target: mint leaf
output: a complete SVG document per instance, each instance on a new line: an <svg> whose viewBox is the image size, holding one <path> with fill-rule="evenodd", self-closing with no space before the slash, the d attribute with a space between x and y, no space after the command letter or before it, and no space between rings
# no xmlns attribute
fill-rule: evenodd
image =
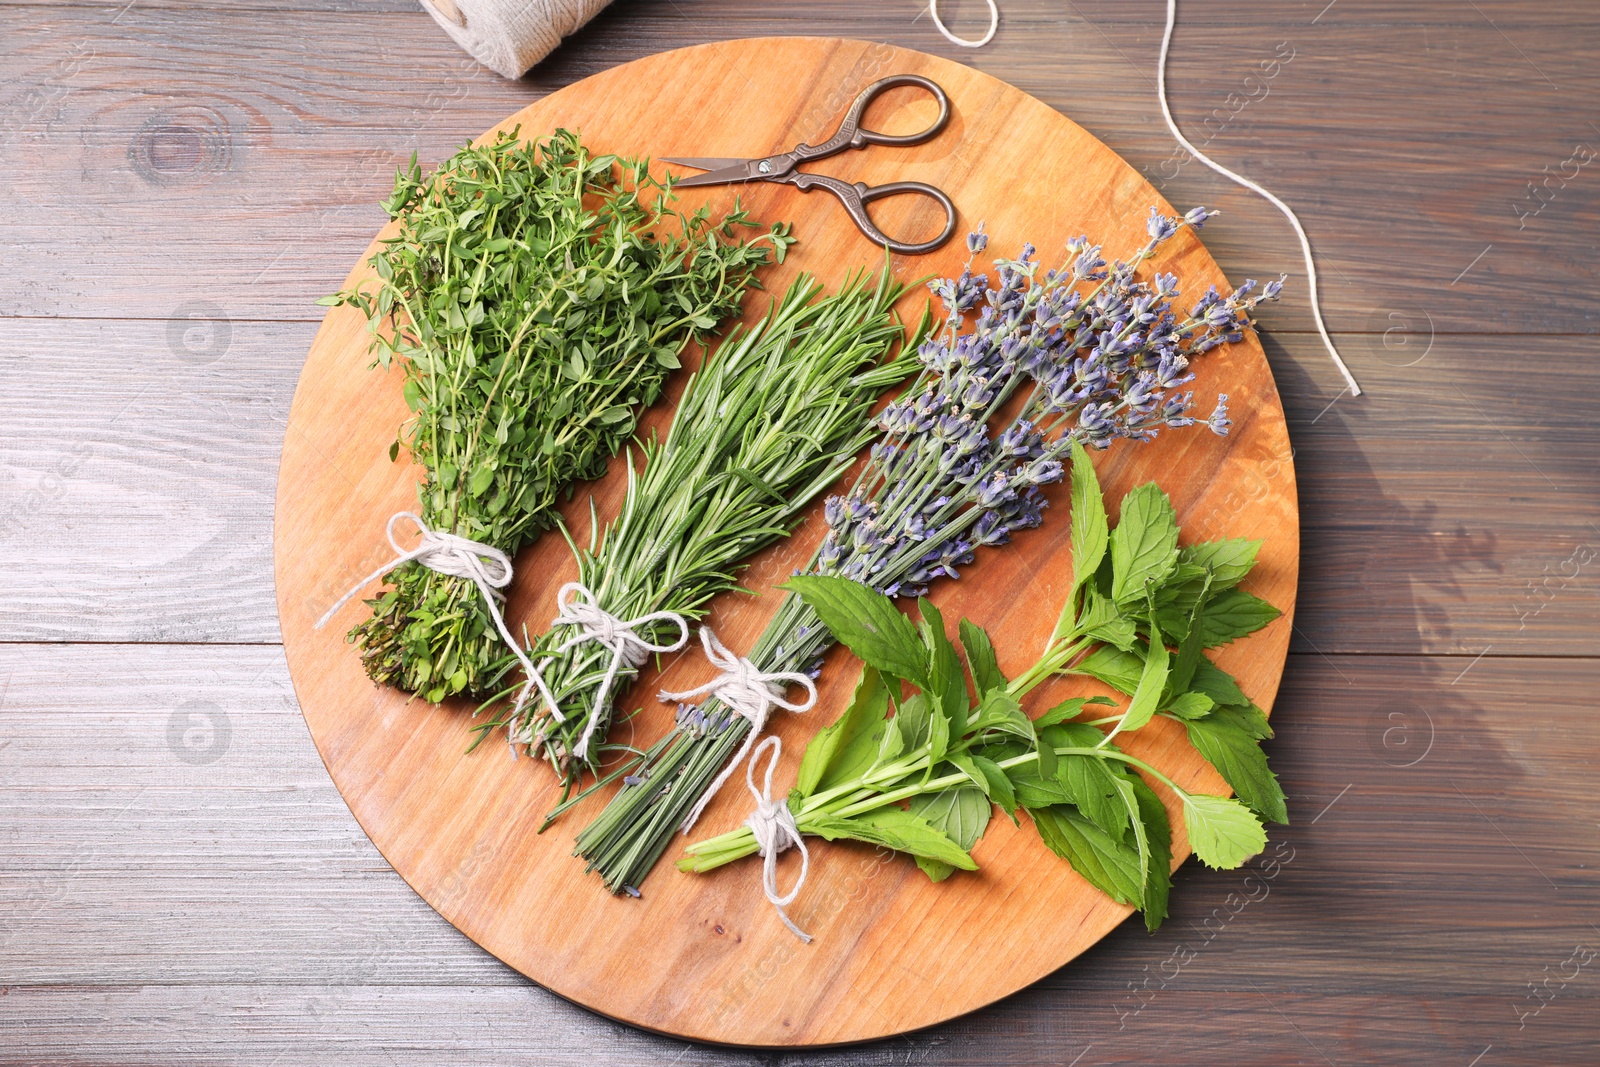
<svg viewBox="0 0 1600 1067"><path fill-rule="evenodd" d="M1108 645L1103 645L1093 650L1073 667L1074 672L1086 674L1125 694L1132 694L1136 689L1144 667L1144 660L1135 653L1120 650Z"/></svg>
<svg viewBox="0 0 1600 1067"><path fill-rule="evenodd" d="M1154 483L1147 483L1130 491L1123 499L1120 521L1110 536L1110 552L1113 565L1112 599L1119 603L1142 601L1146 596L1147 583L1163 581L1176 565L1178 530L1175 512L1167 495Z"/></svg>
<svg viewBox="0 0 1600 1067"><path fill-rule="evenodd" d="M1195 608L1205 587L1205 575L1201 574L1198 578L1181 582L1170 581L1157 592L1154 616L1161 628L1172 640L1181 641L1188 636Z"/></svg>
<svg viewBox="0 0 1600 1067"><path fill-rule="evenodd" d="M1068 861L1075 871L1098 889L1120 903L1142 906L1144 894L1144 879L1137 847L1109 836L1067 804L1035 810L1031 813L1042 840L1057 855Z"/></svg>
<svg viewBox="0 0 1600 1067"><path fill-rule="evenodd" d="M1033 721L1035 730L1040 731L1046 727L1069 721L1081 713L1083 707L1088 701L1084 698L1069 698L1045 712ZM1095 698L1100 701L1105 698Z"/></svg>
<svg viewBox="0 0 1600 1067"><path fill-rule="evenodd" d="M875 759L869 769L891 762L906 749L904 730L904 717L899 713L886 720Z"/></svg>
<svg viewBox="0 0 1600 1067"><path fill-rule="evenodd" d="M803 830L831 840L846 838L884 846L893 850L940 861L962 870L976 870L977 866L965 850L918 815L898 808L886 807L848 818L816 813L805 818Z"/></svg>
<svg viewBox="0 0 1600 1067"><path fill-rule="evenodd" d="M937 720L944 724L944 729L933 731L934 736L943 736L943 743L937 744L930 758L930 766L943 758L950 738L959 738L966 733L966 723L969 700L960 657L946 633L942 615L932 603L922 597L918 602L922 620L919 628L927 651L929 664L929 682L927 693Z"/></svg>
<svg viewBox="0 0 1600 1067"><path fill-rule="evenodd" d="M1133 787L1127 775L1117 774L1113 778L1117 792L1117 798L1123 810L1124 821L1130 824L1133 830L1132 837L1138 859L1141 885L1139 900L1141 911L1145 901L1145 887L1148 883L1148 874L1152 859L1150 842Z"/></svg>
<svg viewBox="0 0 1600 1067"><path fill-rule="evenodd" d="M1218 707L1207 717L1184 722L1191 743L1225 780L1243 803L1269 821L1286 824L1288 820L1285 795L1258 742L1272 734L1259 710L1251 708Z"/></svg>
<svg viewBox="0 0 1600 1067"><path fill-rule="evenodd" d="M1200 543L1182 548L1178 557L1180 565L1193 564L1210 571L1214 590L1220 591L1234 586L1253 569L1262 542L1257 540L1234 539Z"/></svg>
<svg viewBox="0 0 1600 1067"><path fill-rule="evenodd" d="M1251 811L1236 800L1202 794L1191 794L1184 798L1184 815L1190 846L1203 863L1215 869L1235 869L1264 849L1266 838L1264 827Z"/></svg>
<svg viewBox="0 0 1600 1067"><path fill-rule="evenodd" d="M910 801L910 811L921 817L932 827L943 834L964 850L970 850L986 829L991 816L991 802L984 790L973 786L960 786L932 794L918 795ZM944 861L918 855L916 863L934 882L945 880L956 868Z"/></svg>
<svg viewBox="0 0 1600 1067"><path fill-rule="evenodd" d="M833 576L806 575L791 578L782 588L796 592L818 616L836 638L866 663L888 675L905 678L924 690L928 685L928 667L926 650L911 622L895 608L890 599L852 580Z"/></svg>
<svg viewBox="0 0 1600 1067"><path fill-rule="evenodd" d="M897 702L895 715L892 721L896 723L906 751L918 749L928 742L931 723L937 717L924 693L918 692Z"/></svg>
<svg viewBox="0 0 1600 1067"><path fill-rule="evenodd" d="M1004 688L1007 683L999 669L992 641L983 629L964 618L959 623L959 632L974 683L980 697L991 690Z"/></svg>
<svg viewBox="0 0 1600 1067"><path fill-rule="evenodd" d="M1067 795L1083 815L1109 835L1121 839L1129 826L1129 818L1119 794L1118 776L1107 764L1106 760L1098 757L1077 755L1060 755L1056 776Z"/></svg>
<svg viewBox="0 0 1600 1067"><path fill-rule="evenodd" d="M974 762L973 757L970 753L963 751L949 753L946 758L949 763L954 766L966 776L972 784L983 791L986 795L990 795L990 783Z"/></svg>
<svg viewBox="0 0 1600 1067"><path fill-rule="evenodd" d="M969 757L973 766L980 772L987 784L986 791L993 802L1016 821L1015 815L1018 805L1012 783L1005 770L992 760L980 755L973 755Z"/></svg>
<svg viewBox="0 0 1600 1067"><path fill-rule="evenodd" d="M869 666L864 666L852 701L835 722L817 733L806 746L799 769L796 789L802 797L860 777L875 761L884 729L888 705L888 693L877 670Z"/></svg>
<svg viewBox="0 0 1600 1067"><path fill-rule="evenodd" d="M1044 809L1073 803L1073 796L1055 775L1041 775L1037 761L1030 761L1010 768L1006 771L1013 789L1017 805L1028 810Z"/></svg>
<svg viewBox="0 0 1600 1067"><path fill-rule="evenodd" d="M986 694L978 707L971 729L979 731L999 730L1032 743L1036 736L1033 723L1026 716L1017 700L1003 690L993 690Z"/></svg>
<svg viewBox="0 0 1600 1067"><path fill-rule="evenodd" d="M1164 644L1158 627L1151 621L1151 639L1145 658L1139 681L1118 729L1122 731L1137 731L1151 720L1161 703L1166 688L1169 671L1169 654Z"/></svg>
<svg viewBox="0 0 1600 1067"><path fill-rule="evenodd" d="M1197 665L1202 656L1203 627L1197 625L1198 620L1202 617L1208 601L1210 582L1208 578L1203 581L1199 595L1194 604L1186 629L1185 635L1181 641L1177 658L1169 675L1162 702L1164 706L1188 690ZM1157 625L1152 618L1152 626Z"/></svg>
<svg viewBox="0 0 1600 1067"><path fill-rule="evenodd" d="M1213 648L1255 632L1279 617L1281 612L1271 604L1243 590L1231 589L1220 594L1207 604L1201 618L1201 629L1205 647Z"/></svg>
<svg viewBox="0 0 1600 1067"><path fill-rule="evenodd" d="M1087 592L1085 609L1079 621L1079 632L1128 652L1133 652L1137 637L1134 619L1121 613L1115 603L1091 589Z"/></svg>
<svg viewBox="0 0 1600 1067"><path fill-rule="evenodd" d="M1177 718L1187 720L1203 718L1217 706L1211 698L1201 693L1191 691L1182 693L1171 701L1162 711Z"/></svg>
<svg viewBox="0 0 1600 1067"><path fill-rule="evenodd" d="M1208 695L1217 705L1250 705L1251 701L1242 692L1232 677L1202 656L1196 664L1194 674L1190 682L1190 690Z"/></svg>
<svg viewBox="0 0 1600 1067"><path fill-rule="evenodd" d="M1166 810L1157 794L1137 774L1127 774L1127 780L1133 789L1148 846L1146 855L1143 906L1143 918L1148 932L1155 932L1167 916L1167 908L1171 885L1172 852L1170 827Z"/></svg>
<svg viewBox="0 0 1600 1067"><path fill-rule="evenodd" d="M1073 592L1086 583L1096 572L1106 551L1108 538L1108 522L1100 485L1089 456L1080 442L1074 439L1071 444L1070 504L1070 541L1074 569ZM1068 596L1067 611L1071 610L1074 597Z"/></svg>

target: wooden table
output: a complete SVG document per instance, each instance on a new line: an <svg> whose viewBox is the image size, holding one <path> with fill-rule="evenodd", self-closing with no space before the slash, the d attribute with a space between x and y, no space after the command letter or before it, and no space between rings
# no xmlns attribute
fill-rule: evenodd
<svg viewBox="0 0 1600 1067"><path fill-rule="evenodd" d="M380 860L331 785L296 709L278 640L270 562L271 501L289 397L321 311L311 301L336 286L382 220L375 202L412 150L428 164L543 92L660 48L733 37L805 33L874 38L963 59L1063 109L1145 172L1172 201L1222 207L1205 240L1232 278L1297 269L1299 250L1273 210L1175 151L1154 102L1160 4L1007 0L1000 35L978 52L945 45L916 3L619 3L521 83L508 83L470 63L410 0L229 0L200 9L171 0L0 4L0 872L0 1063L343 1065L770 1061L772 1057L666 1041L599 1018L534 987L455 933ZM1192 139L1297 205L1322 257L1327 317L1367 395L1344 396L1297 288L1266 316L1266 344L1288 408L1304 526L1303 582L1273 748L1295 821L1251 872L1179 871L1172 919L1154 938L1128 924L1069 967L996 1007L936 1029L867 1047L785 1055L793 1063L1590 1065L1600 1042L1600 792L1596 792L1600 530L1596 237L1600 232L1600 13L1591 2L1294 2L1182 8L1171 73L1174 109ZM960 26L982 18L972 0L941 9Z"/></svg>

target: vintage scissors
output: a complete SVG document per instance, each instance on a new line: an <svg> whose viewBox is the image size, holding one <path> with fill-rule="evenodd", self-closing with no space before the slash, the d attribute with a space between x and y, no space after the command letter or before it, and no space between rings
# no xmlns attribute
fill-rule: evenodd
<svg viewBox="0 0 1600 1067"><path fill-rule="evenodd" d="M923 143L937 136L948 124L951 104L941 87L926 77L908 74L886 77L867 87L855 100L834 135L819 145L799 144L789 152L751 159L727 158L662 158L665 162L709 172L676 182L678 188L759 181L786 183L806 192L818 186L835 194L865 236L893 252L912 255L927 253L945 244L956 228L956 211L949 197L937 187L915 181L870 186L797 170L800 164L871 145L908 146ZM933 198L943 207L946 217L944 228L934 239L915 244L895 240L880 231L870 217L865 205L875 200L900 194L917 194ZM907 135L887 135L864 128L860 123L871 102L884 92L903 85L927 89L939 103L939 115L927 130Z"/></svg>

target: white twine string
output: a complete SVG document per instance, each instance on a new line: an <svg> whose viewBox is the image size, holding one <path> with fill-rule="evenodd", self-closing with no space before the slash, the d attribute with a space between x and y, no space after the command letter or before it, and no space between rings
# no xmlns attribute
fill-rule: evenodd
<svg viewBox="0 0 1600 1067"><path fill-rule="evenodd" d="M1318 331L1327 350L1354 397L1361 394L1360 388L1338 352L1325 326L1320 308L1317 277L1310 240L1295 213L1287 204L1262 186L1220 165L1208 157L1182 134L1174 119L1167 100L1166 71L1168 56L1176 19L1176 0L1168 0L1166 26L1158 66L1158 95L1163 115L1174 137L1184 149L1211 169L1263 197L1280 210L1290 223L1302 246L1307 273L1310 305Z"/></svg>
<svg viewBox="0 0 1600 1067"><path fill-rule="evenodd" d="M1353 396L1361 396L1361 389L1339 353L1325 325L1321 311L1316 268L1309 238L1295 213L1286 203L1262 186L1215 162L1185 137L1176 124L1168 103L1166 85L1166 69L1176 18L1176 0L1168 0L1166 25L1158 66L1158 97L1164 118L1173 136L1184 149L1212 170L1265 198L1287 218L1300 242L1306 266L1310 305L1317 329L1327 351ZM939 32L952 42L965 47L980 47L992 40L998 25L999 13L994 0L987 0L991 14L990 30L981 40L973 41L960 38L951 33L939 18L936 0L930 0L930 13Z"/></svg>
<svg viewBox="0 0 1600 1067"><path fill-rule="evenodd" d="M591 738L603 716L612 686L621 667L638 668L654 653L677 651L687 643L689 635L687 621L679 614L668 611L653 612L630 620L622 620L601 608L595 595L580 582L568 582L558 592L558 613L550 628L562 625L575 627L577 631L555 650L557 655L586 641L595 641L611 651L612 656L574 755L586 759ZM680 631L676 641L664 644L653 643L639 636L635 628L658 622L675 624ZM541 681L540 687L557 722L566 721ZM551 662L545 658L541 667Z"/></svg>
<svg viewBox="0 0 1600 1067"><path fill-rule="evenodd" d="M790 931L807 943L813 940L787 916L785 908L795 900L806 879L809 866L809 852L785 799L772 800L772 776L781 756L781 739L774 735L762 741L755 749L747 765L747 784L756 801L756 808L744 824L751 828L763 860L762 876L764 893ZM788 894L780 895L777 890L776 867L778 855L792 845L799 848L802 865L799 875ZM754 779L754 768L767 746L773 746L773 754L767 765L763 788L758 791Z"/></svg>
<svg viewBox="0 0 1600 1067"><path fill-rule="evenodd" d="M411 561L437 573L470 579L480 591L500 635L525 670L527 678L518 695L515 708L520 712L530 686L536 685L546 694L543 680L507 627L500 609L501 590L512 582L513 570L509 555L496 547L430 528L416 514L402 511L391 516L386 527L387 537L396 555L353 586L319 619L314 628L320 629L353 597L365 587L393 569ZM423 536L414 549L404 549L396 539L395 526L399 519L409 519Z"/></svg>
<svg viewBox="0 0 1600 1067"><path fill-rule="evenodd" d="M706 658L722 672L709 682L688 691L674 693L660 692L659 699L666 702L689 701L713 694L734 712L750 722L750 731L743 746L701 796L681 828L686 833L691 829L713 797L732 775L740 762L750 753L764 727L769 713L774 707L793 712L805 712L814 706L817 696L815 685L807 674L789 672L763 673L748 659L733 655L708 627L702 627L700 634ZM796 703L785 700L785 684L801 685L809 694L803 702Z"/></svg>
<svg viewBox="0 0 1600 1067"><path fill-rule="evenodd" d="M962 38L951 32L941 20L938 11L938 0L930 0L929 12L937 29L947 40L959 46L973 48L981 47L988 44L994 37L998 27L999 13L996 0L986 0L990 14L990 24L987 32L979 41Z"/></svg>

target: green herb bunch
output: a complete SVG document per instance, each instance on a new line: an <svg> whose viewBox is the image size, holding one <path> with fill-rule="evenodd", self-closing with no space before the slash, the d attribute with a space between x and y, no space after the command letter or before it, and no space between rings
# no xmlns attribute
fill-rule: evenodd
<svg viewBox="0 0 1600 1067"><path fill-rule="evenodd" d="M977 867L970 854L997 806L1015 821L1025 809L1045 844L1099 890L1142 911L1152 932L1167 915L1172 838L1165 807L1144 775L1179 797L1189 843L1202 862L1214 868L1236 868L1265 846L1262 818L1286 823L1285 800L1258 744L1271 735L1264 716L1201 651L1258 629L1278 613L1236 586L1252 567L1258 542L1222 541L1177 548L1178 529L1169 501L1152 482L1124 497L1121 523L1110 532L1093 470L1080 446L1074 449L1072 542L1075 580L1059 625L1043 657L1010 682L1001 674L988 634L965 619L958 629L977 700L970 699L960 657L935 606L922 599L916 627L886 597L848 579L800 576L788 584L865 664L853 701L836 722L812 737L787 804L800 833L864 841L910 854L934 881ZM1114 736L1142 728L1158 713L1184 723L1199 748L1244 801L1186 791L1155 767L1113 745ZM1112 700L1072 697L1030 721L1019 701L1048 676L1063 672L1094 674L1132 695L1121 713L1077 722ZM690 846L680 869L706 872L758 850L749 825Z"/></svg>
<svg viewBox="0 0 1600 1067"><path fill-rule="evenodd" d="M857 483L849 492L829 499L823 514L831 529L807 571L858 580L891 597L920 596L933 580L956 580L982 549L997 546L1046 520L1044 487L1063 479L1070 446L1104 448L1121 439L1136 444L1203 425L1220 436L1230 429L1223 394L1204 422L1194 416L1191 359L1242 337L1259 302L1277 298L1281 284L1246 282L1226 297L1212 288L1185 312L1179 312L1177 277L1160 272L1147 282L1137 273L1163 243L1208 217L1199 207L1180 218L1150 213L1147 242L1126 260L1107 263L1085 237L1070 240L1062 267L1043 270L1031 244L1015 260L997 259L995 281L971 271L929 284L945 311L940 328L919 347L924 370L908 390L876 416L881 434ZM660 740L578 839L579 852L614 890L637 885L661 854L677 827L691 825L725 762L742 747L750 722L738 716L719 732L697 720ZM833 639L801 598L786 598L747 656L763 672L813 670ZM704 717L721 724L726 709L714 698L704 704ZM973 257L987 249L982 231L968 237Z"/></svg>
<svg viewBox="0 0 1600 1067"><path fill-rule="evenodd" d="M875 278L859 273L830 295L809 276L800 277L755 326L724 338L689 382L664 439L643 446L642 471L632 470L620 514L586 551L576 551L581 581L602 609L622 620L667 611L699 619L715 594L734 588L741 561L789 533L805 508L849 466L871 435L870 411L882 391L915 371L914 343L908 345L892 307L903 292L886 268ZM572 631L560 626L541 636L530 651L564 718L558 722L540 700L527 703L519 720L487 723L485 731L501 726L551 762L570 787L604 755L600 745L578 751L612 659L610 648L588 640L562 650ZM623 665L602 700L593 734L604 738L614 699L638 669ZM655 641L676 631L676 625L660 622L640 627L640 636Z"/></svg>
<svg viewBox="0 0 1600 1067"><path fill-rule="evenodd" d="M791 240L779 225L745 242L738 233L755 225L738 209L713 224L705 210L689 215L674 211L669 187L650 178L646 161L591 154L564 129L535 145L504 132L489 145L464 147L426 178L413 158L384 206L400 229L371 260L377 281L322 299L324 304L354 306L366 315L377 366L400 360L405 370L404 397L413 414L389 451L393 460L404 447L424 469L418 498L428 526L514 553L555 520L554 507L575 480L597 477L633 431L639 407L656 401L685 344L703 339L738 308L759 267L782 256ZM350 632L371 677L437 701L451 694L487 695L509 661L486 604L471 580L439 574L412 562L387 575L394 588L372 601L373 615Z"/></svg>

